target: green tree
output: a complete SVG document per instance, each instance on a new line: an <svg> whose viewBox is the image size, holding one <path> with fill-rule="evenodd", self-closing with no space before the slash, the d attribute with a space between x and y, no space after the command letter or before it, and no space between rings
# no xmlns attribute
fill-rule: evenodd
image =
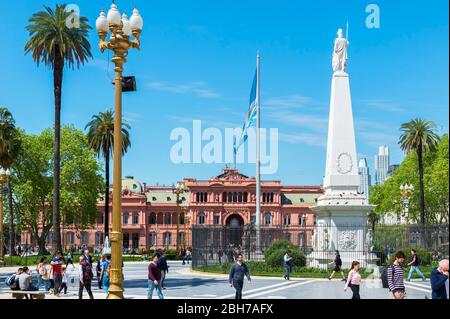
<svg viewBox="0 0 450 319"><path fill-rule="evenodd" d="M109 188L110 184L109 169L110 158L113 154L114 140L114 113L112 109L110 109L93 116L91 121L86 125L85 129L89 129L87 134L89 145L96 153L99 158L103 157L105 161L105 202L104 235L105 237L109 235ZM129 123L123 122L122 127L122 154L126 153L131 144L128 130L130 129Z"/></svg>
<svg viewBox="0 0 450 319"><path fill-rule="evenodd" d="M420 205L420 223L425 225L425 196L424 189L423 152L427 150L435 150L439 141L439 137L436 133L436 126L433 122L421 119L415 119L407 123L402 124L400 130L403 132L400 137L399 142L400 145L403 150L408 153L412 151L416 152L418 161L419 183Z"/></svg>
<svg viewBox="0 0 450 319"><path fill-rule="evenodd" d="M19 215L20 223L31 233L32 237L37 243L41 254L45 253L45 241L53 224L53 198L52 194L53 176L53 130L47 129L37 135L28 135L21 131L21 137L23 149L18 159L14 165L17 175L14 189L16 200L16 210ZM98 216L97 202L100 188L103 183L100 172L101 164L96 160L95 153L89 148L86 136L80 131L71 126L64 126L62 130L61 149L61 211L65 221L70 221L68 225L77 231L85 229L93 223Z"/></svg>
<svg viewBox="0 0 450 319"><path fill-rule="evenodd" d="M6 169L11 169L20 152L20 143L18 131L15 126L15 121L11 113L5 108L0 108L0 166ZM11 186L11 177L7 179L8 189L8 199L9 221L9 247L10 255L15 255L15 239L14 224L13 201L13 194ZM3 194L3 188L1 191Z"/></svg>
<svg viewBox="0 0 450 319"><path fill-rule="evenodd" d="M32 57L38 66L41 62L53 70L55 110L54 157L53 161L54 165L53 192L53 226L54 224L53 248L61 251L60 214L60 182L61 140L61 123L60 119L61 111L61 98L62 92L63 72L65 65L73 69L75 65L79 68L80 64L84 64L92 56L88 39L88 31L92 28L87 24L88 19L84 17L78 17L79 24L78 28L69 23L73 18L73 12L66 9L66 5L56 5L56 9L54 10L44 5L44 10L36 13L29 19L29 24L27 28L30 37L24 48L25 54L32 53Z"/></svg>

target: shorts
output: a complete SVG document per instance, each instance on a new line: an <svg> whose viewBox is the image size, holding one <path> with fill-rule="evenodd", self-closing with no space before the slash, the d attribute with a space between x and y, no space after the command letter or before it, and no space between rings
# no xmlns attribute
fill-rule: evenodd
<svg viewBox="0 0 450 319"><path fill-rule="evenodd" d="M335 266L334 270L333 271L337 272L341 272L341 266Z"/></svg>

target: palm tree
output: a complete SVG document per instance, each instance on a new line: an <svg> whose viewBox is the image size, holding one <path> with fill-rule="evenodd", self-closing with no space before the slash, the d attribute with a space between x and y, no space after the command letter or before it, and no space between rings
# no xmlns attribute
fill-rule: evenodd
<svg viewBox="0 0 450 319"><path fill-rule="evenodd" d="M53 70L55 109L54 164L54 183L52 220L53 228L53 249L61 251L60 214L60 145L61 125L60 121L63 72L65 66L74 69L75 65L78 68L92 57L88 40L88 31L92 28L87 24L88 19L84 17L78 17L79 27L75 28L68 22L73 20L72 12L66 9L66 5L56 5L56 9L54 10L44 5L45 10L35 13L29 20L30 24L27 27L30 37L25 46L25 54L32 53L32 57L38 66L41 62Z"/></svg>
<svg viewBox="0 0 450 319"><path fill-rule="evenodd" d="M109 188L110 184L109 171L109 164L110 158L113 154L114 138L114 112L111 108L105 111L93 116L91 121L86 125L85 129L88 129L87 138L88 136L88 142L91 148L94 149L98 157L103 157L105 160L105 179L106 183L105 188L105 202L104 237L109 236ZM122 154L126 153L131 144L128 131L130 127L129 123L123 122L122 125Z"/></svg>
<svg viewBox="0 0 450 319"><path fill-rule="evenodd" d="M19 155L21 145L18 132L15 126L15 121L11 113L5 108L0 108L0 166L6 169L10 169ZM9 217L9 237L10 235L9 247L10 255L15 255L15 240L14 223L13 202L11 182L11 177L7 180L8 186Z"/></svg>
<svg viewBox="0 0 450 319"><path fill-rule="evenodd" d="M423 226L425 223L425 201L424 196L423 173L423 153L426 149L431 151L435 150L439 142L439 137L436 133L436 125L432 121L416 118L407 123L402 124L400 130L403 132L400 137L399 143L402 149L406 152L416 151L418 159L419 180L420 202L420 221Z"/></svg>

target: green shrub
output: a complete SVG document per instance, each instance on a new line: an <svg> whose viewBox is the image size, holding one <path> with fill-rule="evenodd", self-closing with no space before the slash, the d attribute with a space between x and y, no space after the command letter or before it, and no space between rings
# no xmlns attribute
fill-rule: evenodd
<svg viewBox="0 0 450 319"><path fill-rule="evenodd" d="M288 249L292 250L296 250L297 248L297 246L293 245L290 241L284 240L280 240L276 241L268 247L264 253L265 259L267 259L270 255L276 251L284 251L285 254Z"/></svg>
<svg viewBox="0 0 450 319"><path fill-rule="evenodd" d="M284 257L287 251L283 250L279 250L275 251L266 257L265 261L269 266L274 267L283 267L284 265ZM291 253L292 260L291 261L293 266L301 267L306 265L306 259L302 252L301 252L297 250L292 250Z"/></svg>
<svg viewBox="0 0 450 319"><path fill-rule="evenodd" d="M423 249L419 248L412 248L416 250L416 254L418 255L420 264L418 265L421 266L431 265L432 258L431 257L431 253ZM389 259L389 264L392 264L395 260L395 256L398 252L402 250L405 255L406 256L405 261L403 266L406 266L406 264L412 261L411 248L399 248L401 249L397 249L393 254L392 253Z"/></svg>

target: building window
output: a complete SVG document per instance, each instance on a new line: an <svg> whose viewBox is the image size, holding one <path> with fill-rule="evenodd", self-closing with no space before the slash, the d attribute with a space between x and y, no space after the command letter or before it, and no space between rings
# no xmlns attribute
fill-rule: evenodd
<svg viewBox="0 0 450 319"><path fill-rule="evenodd" d="M244 192L243 197L243 201L246 202L248 201L248 193L246 192Z"/></svg>
<svg viewBox="0 0 450 319"><path fill-rule="evenodd" d="M290 225L291 223L291 219L290 215L285 215L283 218L283 224L286 225Z"/></svg>
<svg viewBox="0 0 450 319"><path fill-rule="evenodd" d="M152 199L152 201L157 201L157 198L153 196Z"/></svg>
<svg viewBox="0 0 450 319"><path fill-rule="evenodd" d="M220 220L220 216L218 215L214 215L213 220L214 225L218 225Z"/></svg>
<svg viewBox="0 0 450 319"><path fill-rule="evenodd" d="M155 213L151 213L149 217L149 224L153 225L157 223L156 213L155 215Z"/></svg>
<svg viewBox="0 0 450 319"><path fill-rule="evenodd" d="M238 202L243 202L243 196L242 192L239 192L238 195Z"/></svg>
<svg viewBox="0 0 450 319"><path fill-rule="evenodd" d="M183 225L185 224L185 215L186 214L182 213L180 215L180 224Z"/></svg>
<svg viewBox="0 0 450 319"><path fill-rule="evenodd" d="M156 246L156 243L157 237L156 233L150 233L149 236L149 245L152 246Z"/></svg>
<svg viewBox="0 0 450 319"><path fill-rule="evenodd" d="M179 235L179 242L182 246L183 244L184 246L185 236L184 232L180 232Z"/></svg>
<svg viewBox="0 0 450 319"><path fill-rule="evenodd" d="M315 197L315 203L319 202L318 201L317 197L316 199Z"/></svg>
<svg viewBox="0 0 450 319"><path fill-rule="evenodd" d="M233 196L232 200L234 203L237 202L237 193L235 192L233 192Z"/></svg>
<svg viewBox="0 0 450 319"><path fill-rule="evenodd" d="M139 214L138 212L134 212L133 215L133 221L132 219L133 225L135 225L139 224Z"/></svg>
<svg viewBox="0 0 450 319"><path fill-rule="evenodd" d="M291 234L290 233L286 233L285 236L285 240L289 241L290 243L291 239Z"/></svg>
<svg viewBox="0 0 450 319"><path fill-rule="evenodd" d="M228 193L224 192L222 194L222 202L227 202L227 194Z"/></svg>
<svg viewBox="0 0 450 319"><path fill-rule="evenodd" d="M172 234L169 232L165 232L164 235L164 245L166 248L171 245L171 240Z"/></svg>
<svg viewBox="0 0 450 319"><path fill-rule="evenodd" d="M66 235L66 243L69 244L74 244L74 233L72 232L67 232Z"/></svg>
<svg viewBox="0 0 450 319"><path fill-rule="evenodd" d="M256 216L252 215L250 219L250 221L251 225L255 225L256 223Z"/></svg>
<svg viewBox="0 0 450 319"><path fill-rule="evenodd" d="M83 231L81 232L80 233L80 241L81 245L88 245L88 238L89 240L88 232L84 231Z"/></svg>
<svg viewBox="0 0 450 319"><path fill-rule="evenodd" d="M170 202L171 201L171 197L167 196L167 201Z"/></svg>
<svg viewBox="0 0 450 319"><path fill-rule="evenodd" d="M129 213L124 213L123 216L123 224L126 225L128 224Z"/></svg>
<svg viewBox="0 0 450 319"><path fill-rule="evenodd" d="M103 233L101 232L96 232L95 235L95 242L96 246L104 245L103 244Z"/></svg>
<svg viewBox="0 0 450 319"><path fill-rule="evenodd" d="M97 220L97 224L104 224L104 217L105 213L104 212L100 214L98 219Z"/></svg>
<svg viewBox="0 0 450 319"><path fill-rule="evenodd" d="M171 224L172 222L172 217L171 213L165 213L164 216L164 224L167 225Z"/></svg>
<svg viewBox="0 0 450 319"><path fill-rule="evenodd" d="M274 193L270 193L270 202L273 203L274 201Z"/></svg>
<svg viewBox="0 0 450 319"><path fill-rule="evenodd" d="M300 198L300 203L304 203L305 202L303 198Z"/></svg>
<svg viewBox="0 0 450 319"><path fill-rule="evenodd" d="M198 224L202 225L205 224L205 215L202 211L198 216Z"/></svg>
<svg viewBox="0 0 450 319"><path fill-rule="evenodd" d="M272 224L272 217L270 212L266 212L265 217L265 224L268 225Z"/></svg>

